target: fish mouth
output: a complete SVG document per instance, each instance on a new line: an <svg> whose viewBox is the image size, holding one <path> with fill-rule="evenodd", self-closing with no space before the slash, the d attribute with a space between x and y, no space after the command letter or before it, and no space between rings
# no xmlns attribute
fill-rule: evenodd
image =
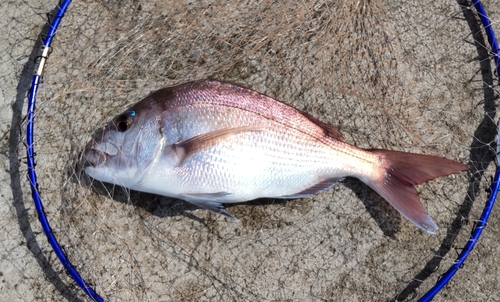
<svg viewBox="0 0 500 302"><path fill-rule="evenodd" d="M100 142L96 143L86 150L84 156L86 160L90 166L98 166L103 164L109 158L118 154L119 150L115 144L111 142Z"/></svg>

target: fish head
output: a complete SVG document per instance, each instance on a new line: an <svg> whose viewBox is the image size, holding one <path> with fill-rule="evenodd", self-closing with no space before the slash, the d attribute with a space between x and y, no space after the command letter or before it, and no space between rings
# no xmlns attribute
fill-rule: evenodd
<svg viewBox="0 0 500 302"><path fill-rule="evenodd" d="M114 118L103 127L95 132L85 150L84 155L87 164L85 171L89 176L97 180L122 186L132 188L140 184L149 168L155 161L164 144L160 124L162 111L146 98Z"/></svg>

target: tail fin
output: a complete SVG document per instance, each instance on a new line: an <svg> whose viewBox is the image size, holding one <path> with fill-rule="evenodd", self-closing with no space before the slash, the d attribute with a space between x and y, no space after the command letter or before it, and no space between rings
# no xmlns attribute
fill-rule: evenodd
<svg viewBox="0 0 500 302"><path fill-rule="evenodd" d="M367 181L367 184L403 215L420 228L433 235L438 228L422 204L419 200L416 190L413 186L438 177L468 170L467 166L461 163L440 157L402 152L385 150L369 150L380 158L382 165L385 169L384 176L374 180Z"/></svg>

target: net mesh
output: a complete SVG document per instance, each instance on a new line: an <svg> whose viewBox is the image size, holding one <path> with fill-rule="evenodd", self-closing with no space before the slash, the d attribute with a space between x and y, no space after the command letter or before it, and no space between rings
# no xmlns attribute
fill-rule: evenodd
<svg viewBox="0 0 500 302"><path fill-rule="evenodd" d="M74 265L107 301L209 300L224 301L267 300L406 300L422 295L453 262L460 247L466 243L475 220L480 216L494 170L495 104L499 89L495 85L485 42L473 12L460 4L436 1L430 3L378 1L341 1L337 3L318 1L276 2L164 1L75 1L67 12L54 44L38 96L36 147L40 191L54 231ZM240 83L280 100L338 127L348 142L363 148L381 148L436 155L469 163L472 172L440 178L418 186L419 196L440 228L434 237L420 231L360 181L350 179L319 195L292 201L262 200L227 207L240 221L234 222L181 201L90 181L80 169L81 152L94 131L108 120L149 93L164 86L207 77ZM486 273L496 277L495 268L480 261L494 253L495 237L486 233L466 273L447 293L451 298L473 293L480 299L498 290L498 282L480 277ZM31 280L37 298L49 299L43 281ZM83 294L69 284L67 297L83 300ZM60 266L49 254L47 262L62 274ZM489 225L492 234L499 224L495 219ZM38 232L35 216L31 216L34 232ZM484 289L477 293L471 283ZM491 17L495 25L498 18L493 12ZM486 7L498 7L493 0Z"/></svg>

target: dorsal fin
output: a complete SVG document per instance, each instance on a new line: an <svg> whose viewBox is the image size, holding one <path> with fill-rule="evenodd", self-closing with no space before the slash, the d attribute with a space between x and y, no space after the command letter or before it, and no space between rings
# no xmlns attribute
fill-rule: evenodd
<svg viewBox="0 0 500 302"><path fill-rule="evenodd" d="M340 141L344 141L343 137L339 131L337 129L330 125L321 121L313 116L306 112L300 111L306 118L315 124L323 129L325 134L326 135Z"/></svg>
<svg viewBox="0 0 500 302"><path fill-rule="evenodd" d="M216 106L225 106L229 107L233 110L241 110L257 114L262 117L280 123L286 127L291 127L304 133L311 134L317 136L322 134L327 137L340 141L344 141L342 136L338 130L332 126L319 120L306 112L301 111L273 98L267 96L254 90L250 89L244 85L217 81L208 79L190 82L171 87L165 88L152 93L148 98L138 103L144 106L154 102L159 103L163 110L185 106L211 105ZM319 127L322 131L318 133L316 127ZM205 97L192 97L201 94Z"/></svg>

